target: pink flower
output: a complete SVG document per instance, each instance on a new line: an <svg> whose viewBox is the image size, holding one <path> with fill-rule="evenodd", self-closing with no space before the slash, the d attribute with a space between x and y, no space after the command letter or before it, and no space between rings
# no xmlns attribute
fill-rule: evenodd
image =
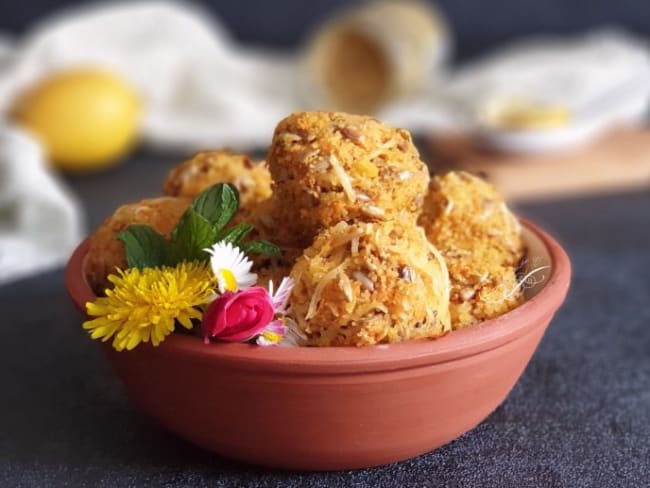
<svg viewBox="0 0 650 488"><path fill-rule="evenodd" d="M227 291L210 304L204 315L203 325L204 335L204 341L208 344L210 337L229 342L240 342L248 340L261 333L274 317L274 305L267 291L261 287L252 287L235 293Z"/></svg>
<svg viewBox="0 0 650 488"><path fill-rule="evenodd" d="M263 346L276 345L280 343L284 337L287 331L287 328L283 321L279 319L277 319L268 324L257 338L256 341L257 344Z"/></svg>
<svg viewBox="0 0 650 488"><path fill-rule="evenodd" d="M285 314L289 298L292 290L295 284L294 280L290 277L284 277L281 282L277 290L274 293L274 286L273 281L269 281L269 292L274 308L276 314Z"/></svg>

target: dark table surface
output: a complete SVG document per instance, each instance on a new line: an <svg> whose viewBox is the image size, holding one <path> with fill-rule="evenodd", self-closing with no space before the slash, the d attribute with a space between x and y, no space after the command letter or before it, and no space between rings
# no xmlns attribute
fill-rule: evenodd
<svg viewBox="0 0 650 488"><path fill-rule="evenodd" d="M480 426L443 448L400 464L351 472L327 473L290 473L245 466L215 457L166 433L134 409L98 348L80 328L81 317L70 303L64 289L62 269L0 287L3 328L0 362L0 487L109 487L146 486L182 487L245 486L318 486L609 487L645 487L650 485L650 198L649 192L518 206L519 213L544 225L565 244L574 264L574 278L568 300L553 322L529 366L506 401ZM121 167L104 174L68 178L68 182L86 207L89 227L95 227L118 203L154 195L172 161L140 154Z"/></svg>

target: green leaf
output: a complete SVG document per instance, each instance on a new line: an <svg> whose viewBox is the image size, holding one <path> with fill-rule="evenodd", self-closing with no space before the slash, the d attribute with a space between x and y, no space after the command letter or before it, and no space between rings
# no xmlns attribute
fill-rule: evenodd
<svg viewBox="0 0 650 488"><path fill-rule="evenodd" d="M258 240L256 241L251 241L239 244L239 248L245 253L258 254L267 255L273 257L282 257L282 252L280 248L274 244L270 242L262 240Z"/></svg>
<svg viewBox="0 0 650 488"><path fill-rule="evenodd" d="M241 223L236 225L231 228L224 231L218 236L217 241L226 241L231 243L234 245L238 245L241 240L250 232L253 230L253 226L249 224L245 223Z"/></svg>
<svg viewBox="0 0 650 488"><path fill-rule="evenodd" d="M194 260L203 261L207 260L209 256L204 250L212 245L216 240L217 236L217 232L208 220L195 211L191 206L183 215L172 233L170 249L167 258L167 265L175 265L182 261L190 261Z"/></svg>
<svg viewBox="0 0 650 488"><path fill-rule="evenodd" d="M233 185L220 183L212 186L199 195L193 202L191 207L196 213L204 218L219 232L230 222L236 213L239 207L239 194L237 190Z"/></svg>
<svg viewBox="0 0 650 488"><path fill-rule="evenodd" d="M124 243L128 266L140 269L148 267L156 267L162 265L165 260L167 242L163 236L159 234L152 228L146 225L130 225L126 230L119 233L116 237Z"/></svg>

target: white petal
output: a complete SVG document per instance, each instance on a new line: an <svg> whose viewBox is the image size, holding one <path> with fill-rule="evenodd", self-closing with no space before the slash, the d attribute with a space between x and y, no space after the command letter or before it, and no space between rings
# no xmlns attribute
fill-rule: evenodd
<svg viewBox="0 0 650 488"><path fill-rule="evenodd" d="M239 288L242 289L248 288L254 286L257 282L257 274L253 273L248 273L242 276L235 275Z"/></svg>
<svg viewBox="0 0 650 488"><path fill-rule="evenodd" d="M271 286L268 293L271 295L272 302L276 313L284 313L292 290L295 284L294 280L290 277L284 277L282 280L280 285L274 295Z"/></svg>

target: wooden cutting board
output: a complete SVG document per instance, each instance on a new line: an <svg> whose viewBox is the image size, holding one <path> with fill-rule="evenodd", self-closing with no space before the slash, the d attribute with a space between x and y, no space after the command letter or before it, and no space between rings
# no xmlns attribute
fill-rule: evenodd
<svg viewBox="0 0 650 488"><path fill-rule="evenodd" d="M432 137L430 143L432 168L436 172L459 169L482 175L492 182L507 199L521 201L540 200L601 193L609 193L650 188L650 128L619 128L603 135L587 145L562 152L528 155L504 154L483 147L476 140L460 134L445 134Z"/></svg>

